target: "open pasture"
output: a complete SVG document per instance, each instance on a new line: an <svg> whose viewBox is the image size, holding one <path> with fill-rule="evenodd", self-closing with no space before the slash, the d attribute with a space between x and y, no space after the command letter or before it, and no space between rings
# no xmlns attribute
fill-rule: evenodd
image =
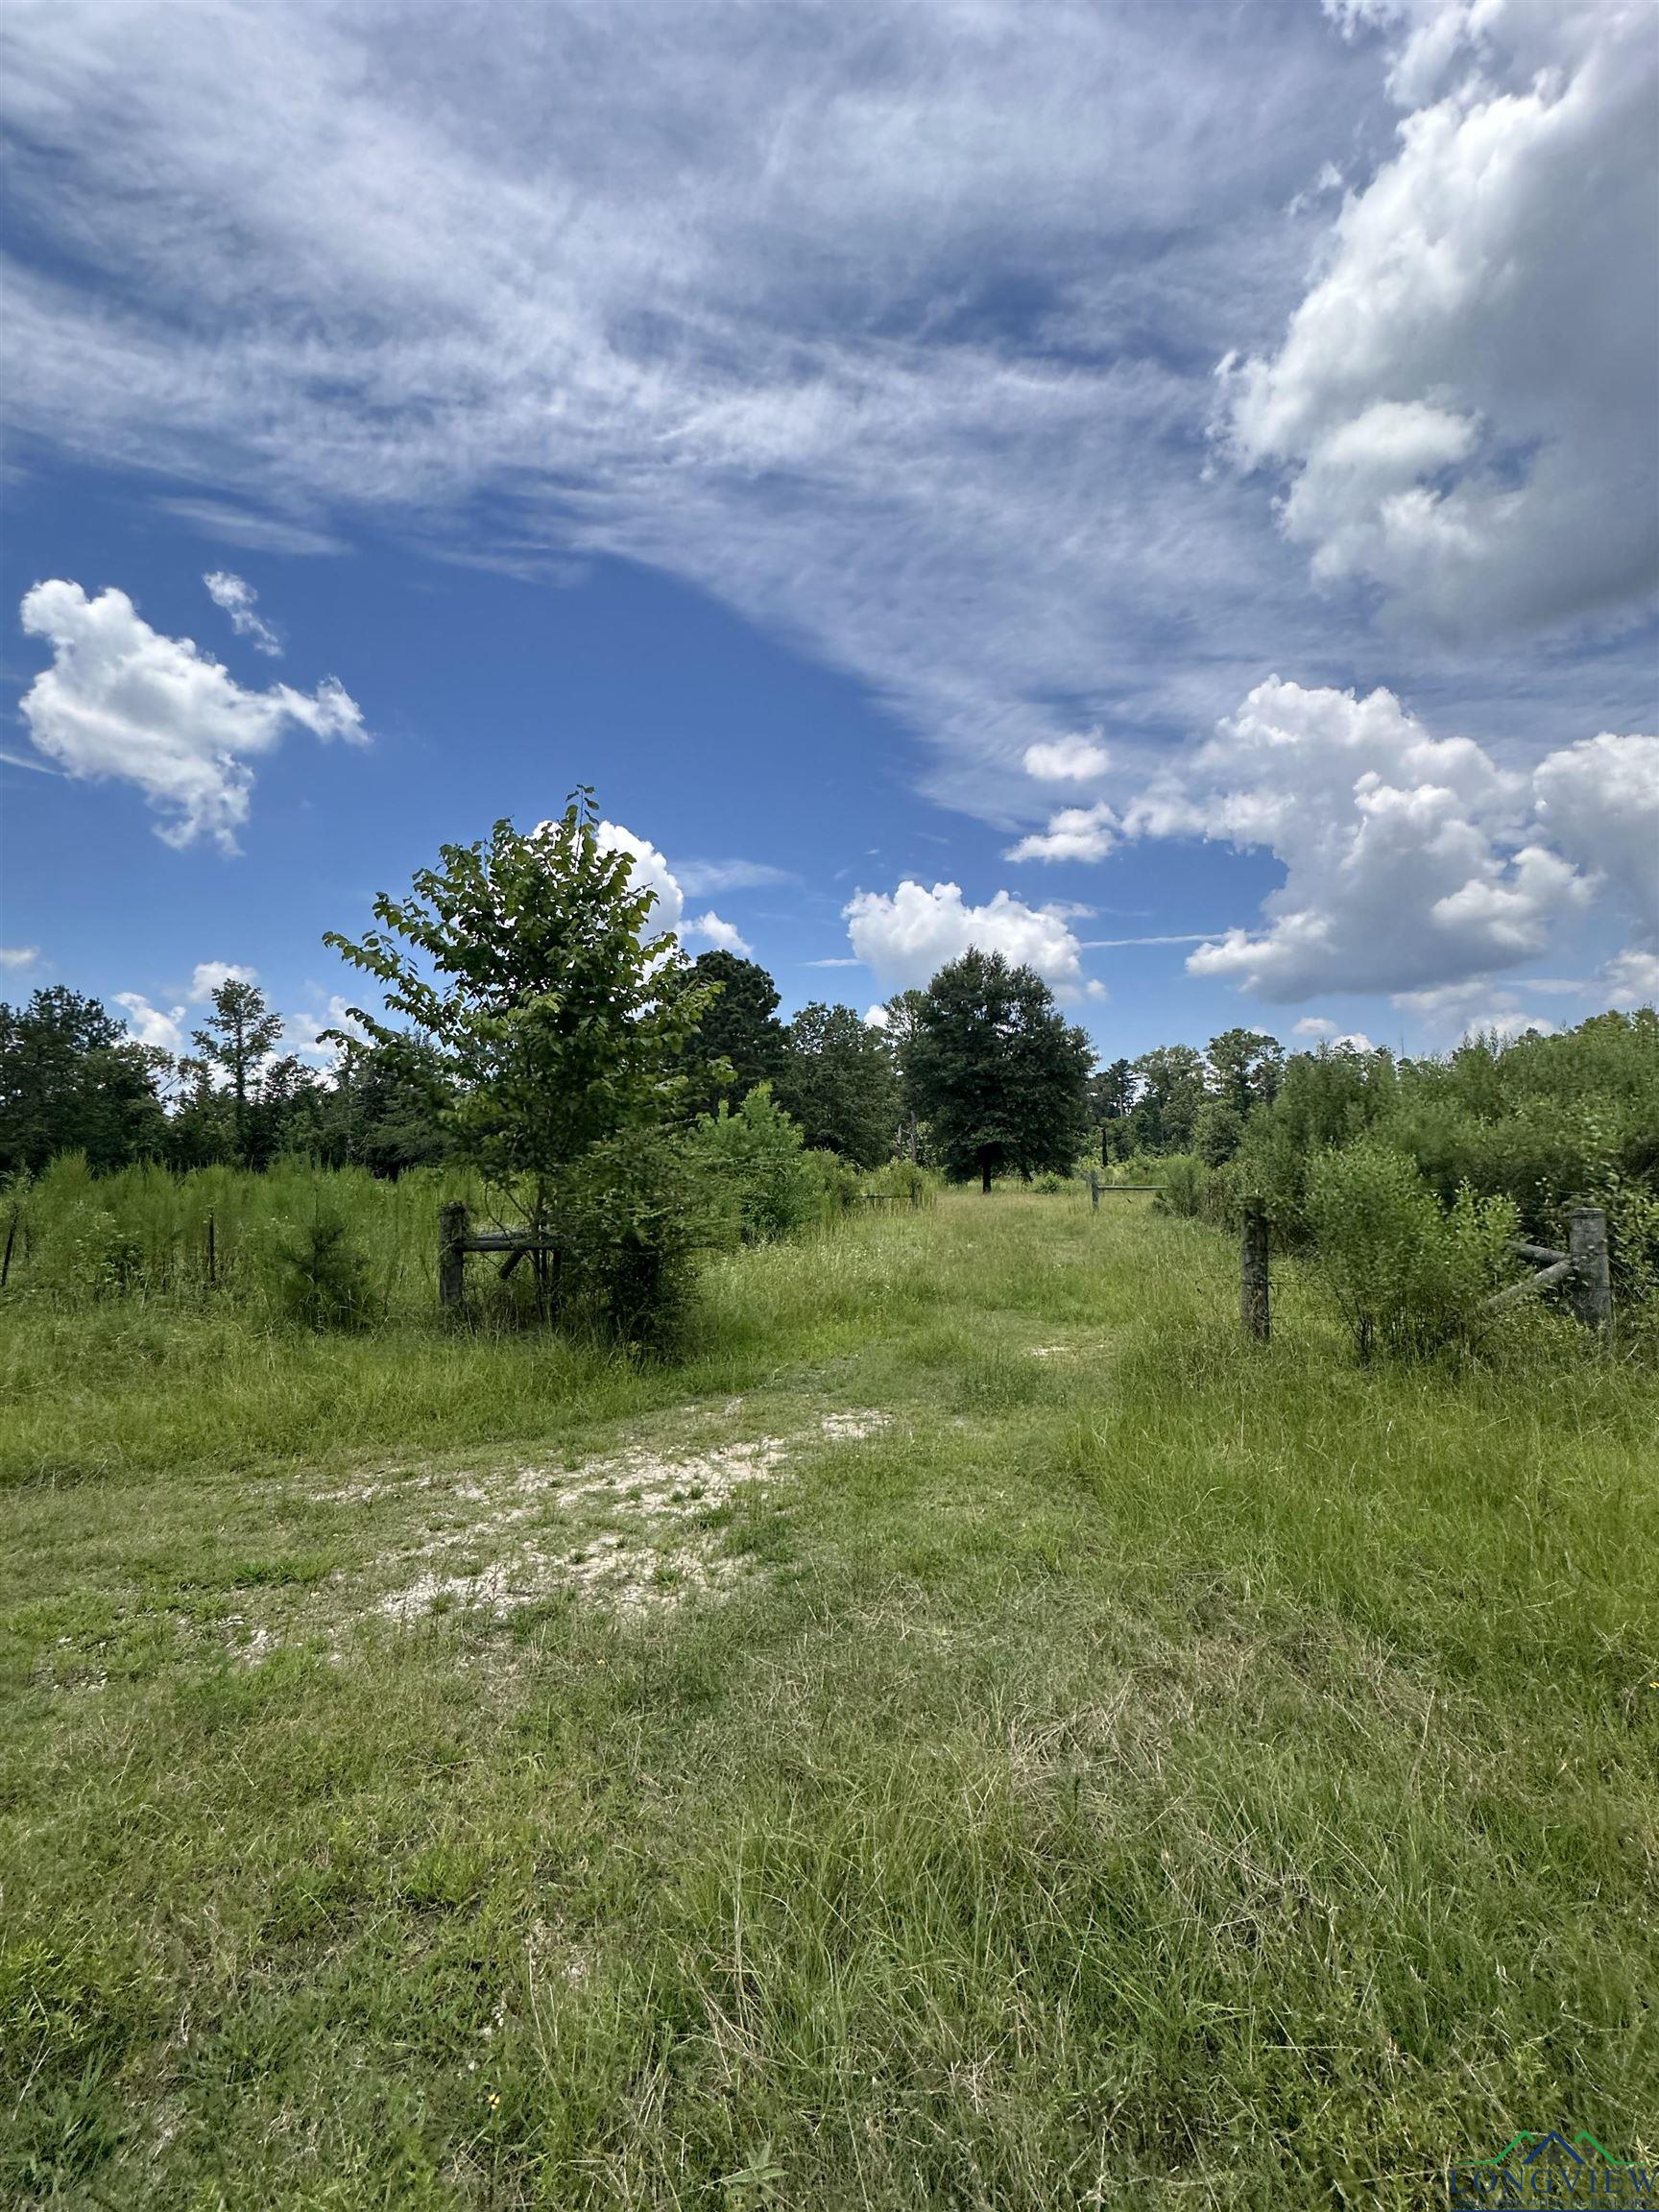
<svg viewBox="0 0 1659 2212"><path fill-rule="evenodd" d="M1654 1382L1543 1314L1522 1314L1480 1364L1363 1370L1287 1267L1267 1348L1238 1334L1235 1248L1144 1207L998 1190L712 1261L685 1364L646 1366L533 1332L468 1336L411 1297L365 1333L307 1335L232 1301L12 1299L4 1334L4 1825L0 1832L0 2195L24 2204L172 2207L1420 2207L1450 2159L1492 2155L1520 2128L1589 2129L1623 2156L1659 2153L1656 1499Z"/></svg>

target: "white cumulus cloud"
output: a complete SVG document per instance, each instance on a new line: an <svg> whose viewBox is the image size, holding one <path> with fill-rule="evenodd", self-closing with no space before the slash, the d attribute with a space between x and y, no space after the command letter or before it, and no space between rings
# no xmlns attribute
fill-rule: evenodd
<svg viewBox="0 0 1659 2212"><path fill-rule="evenodd" d="M1046 832L1026 834L1004 855L1011 861L1099 860L1112 851L1116 843L1117 817L1110 805L1101 802L1087 807L1062 808L1051 816Z"/></svg>
<svg viewBox="0 0 1659 2212"><path fill-rule="evenodd" d="M165 818L157 834L179 848L205 836L229 853L249 816L253 773L248 761L275 749L291 724L325 739L365 740L361 710L334 679L325 679L311 695L282 684L263 692L245 689L189 639L165 637L143 621L127 594L110 587L90 599L77 583L55 579L33 587L21 602L22 628L51 643L54 664L37 676L20 705L36 747L73 777L130 781Z"/></svg>
<svg viewBox="0 0 1659 2212"><path fill-rule="evenodd" d="M685 926L687 939L704 939L712 946L745 957L752 955L753 947L733 925L724 920L711 909L692 919Z"/></svg>
<svg viewBox="0 0 1659 2212"><path fill-rule="evenodd" d="M939 969L972 949L1000 953L1012 963L1026 965L1067 997L1103 997L1103 985L1083 975L1080 944L1063 916L1051 909L1030 906L1000 890L985 905L970 905L957 883L924 884L905 878L892 894L858 891L844 909L854 952L892 990L926 985Z"/></svg>
<svg viewBox="0 0 1659 2212"><path fill-rule="evenodd" d="M134 992L115 993L115 1002L124 1010L129 1030L138 1043L177 1055L184 1049L183 1021L187 1010L181 1003L166 1011L154 1006L144 995Z"/></svg>
<svg viewBox="0 0 1659 2212"><path fill-rule="evenodd" d="M1613 1007L1623 1009L1659 1005L1659 953L1632 948L1619 954L1606 964L1598 979Z"/></svg>
<svg viewBox="0 0 1659 2212"><path fill-rule="evenodd" d="M1294 313L1278 353L1222 365L1227 441L1241 464L1281 469L1288 486L1279 515L1286 536L1309 548L1316 579L1366 578L1429 624L1455 632L1637 611L1659 571L1659 19L1648 0L1551 7L1530 0L1331 0L1331 12L1352 27L1369 18L1399 34L1389 89L1407 111L1394 157L1341 205L1325 266Z"/></svg>
<svg viewBox="0 0 1659 2212"><path fill-rule="evenodd" d="M34 946L20 947L0 947L0 967L10 971L21 971L33 965L38 957L38 948Z"/></svg>
<svg viewBox="0 0 1659 2212"><path fill-rule="evenodd" d="M202 579L213 602L228 613L234 634L248 637L257 650L273 657L281 657L282 646L276 634L256 611L257 592L239 575L227 571L209 571Z"/></svg>
<svg viewBox="0 0 1659 2212"><path fill-rule="evenodd" d="M1552 921L1599 903L1640 922L1642 854L1659 839L1659 794L1649 739L1604 737L1549 755L1532 775L1503 769L1474 740L1435 737L1384 688L1364 696L1271 679L1259 685L1189 761L1152 781L1125 815L1129 834L1197 835L1272 852L1286 866L1286 882L1264 902L1262 927L1231 929L1189 957L1190 973L1233 980L1270 999L1292 1000L1324 989L1419 991L1459 982L1528 957L1543 946ZM1614 836L1613 817L1635 826Z"/></svg>
<svg viewBox="0 0 1659 2212"><path fill-rule="evenodd" d="M1110 764L1110 752L1095 734L1070 734L1055 740L1034 742L1025 749L1022 761L1027 774L1040 781L1087 781L1104 772Z"/></svg>
<svg viewBox="0 0 1659 2212"><path fill-rule="evenodd" d="M252 984L257 980L257 971L250 965L221 961L205 961L196 964L187 995L191 1003L204 1003L224 984L232 980Z"/></svg>

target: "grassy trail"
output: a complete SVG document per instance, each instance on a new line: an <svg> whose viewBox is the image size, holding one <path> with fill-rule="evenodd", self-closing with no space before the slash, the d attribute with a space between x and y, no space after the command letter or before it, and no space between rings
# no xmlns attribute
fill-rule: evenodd
<svg viewBox="0 0 1659 2212"><path fill-rule="evenodd" d="M967 2208L1426 2206L1449 2159L1492 2156L1520 2129L1591 2130L1619 2156L1659 2159L1658 1489L1652 1381L1581 1359L1545 1330L1485 1371L1358 1371L1287 1272L1272 1347L1238 1340L1231 1253L1197 1226L1000 1191L717 1262L693 1358L671 1374L526 1337L468 1341L409 1321L359 1338L307 1339L129 1302L73 1314L14 1307L5 1317L0 1657L6 1704L0 1849L0 2200L29 2204L291 2208L598 2206Z"/></svg>

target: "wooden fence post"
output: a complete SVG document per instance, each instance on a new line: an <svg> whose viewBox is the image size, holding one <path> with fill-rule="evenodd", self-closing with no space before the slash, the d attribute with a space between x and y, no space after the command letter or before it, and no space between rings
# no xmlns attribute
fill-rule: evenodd
<svg viewBox="0 0 1659 2212"><path fill-rule="evenodd" d="M206 1226L206 1275L209 1287L216 1286L217 1278L216 1256L216 1228L214 1212L210 1210L207 1215Z"/></svg>
<svg viewBox="0 0 1659 2212"><path fill-rule="evenodd" d="M443 1205L439 1214L439 1299L442 1309L462 1305L465 1293L465 1258L464 1243L468 1230L468 1210L464 1202L453 1201Z"/></svg>
<svg viewBox="0 0 1659 2212"><path fill-rule="evenodd" d="M920 1212L922 1204L922 1188L919 1175L913 1164L911 1177L909 1183L909 1200L911 1212Z"/></svg>
<svg viewBox="0 0 1659 2212"><path fill-rule="evenodd" d="M1089 1179L1092 1211L1096 1214L1099 1210L1101 1183L1099 1173L1092 1167Z"/></svg>
<svg viewBox="0 0 1659 2212"><path fill-rule="evenodd" d="M1267 1215L1259 1198L1246 1201L1243 1216L1240 1254L1240 1316L1246 1332L1260 1342L1268 1340L1270 1330L1269 1238Z"/></svg>
<svg viewBox="0 0 1659 2212"><path fill-rule="evenodd" d="M0 1290L8 1284L19 1217L19 1207L14 1204L12 1214L5 1243L3 1262L0 1262Z"/></svg>
<svg viewBox="0 0 1659 2212"><path fill-rule="evenodd" d="M1569 1254L1572 1261L1571 1300L1578 1320L1605 1338L1612 1333L1612 1305L1609 1262L1604 1210L1583 1205L1572 1211L1569 1227Z"/></svg>

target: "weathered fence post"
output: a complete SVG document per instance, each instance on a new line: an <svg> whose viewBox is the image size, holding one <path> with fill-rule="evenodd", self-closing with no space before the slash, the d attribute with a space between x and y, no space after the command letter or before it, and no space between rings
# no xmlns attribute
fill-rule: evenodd
<svg viewBox="0 0 1659 2212"><path fill-rule="evenodd" d="M14 1203L6 1238L3 1262L0 1262L0 1290L6 1287L9 1278L19 1217L19 1209Z"/></svg>
<svg viewBox="0 0 1659 2212"><path fill-rule="evenodd" d="M216 1230L214 1214L210 1209L206 1222L206 1277L209 1287L216 1286Z"/></svg>
<svg viewBox="0 0 1659 2212"><path fill-rule="evenodd" d="M1097 1214L1099 1210L1101 1186L1099 1173L1092 1167L1089 1179L1090 1192L1093 1212Z"/></svg>
<svg viewBox="0 0 1659 2212"><path fill-rule="evenodd" d="M909 1204L912 1212L920 1212L922 1204L922 1188L919 1175L913 1164L909 1186Z"/></svg>
<svg viewBox="0 0 1659 2212"><path fill-rule="evenodd" d="M1240 1254L1240 1313L1245 1331L1258 1341L1267 1341L1270 1332L1269 1251L1268 1220L1264 1208L1259 1198L1246 1201L1243 1214Z"/></svg>
<svg viewBox="0 0 1659 2212"><path fill-rule="evenodd" d="M463 1304L465 1292L465 1241L468 1231L468 1209L463 1201L451 1201L441 1207L439 1217L439 1302L444 1309Z"/></svg>
<svg viewBox="0 0 1659 2212"><path fill-rule="evenodd" d="M1599 1207L1583 1206L1573 1209L1569 1225L1569 1255L1572 1261L1571 1300L1577 1319L1605 1338L1611 1334L1612 1305L1605 1212Z"/></svg>

